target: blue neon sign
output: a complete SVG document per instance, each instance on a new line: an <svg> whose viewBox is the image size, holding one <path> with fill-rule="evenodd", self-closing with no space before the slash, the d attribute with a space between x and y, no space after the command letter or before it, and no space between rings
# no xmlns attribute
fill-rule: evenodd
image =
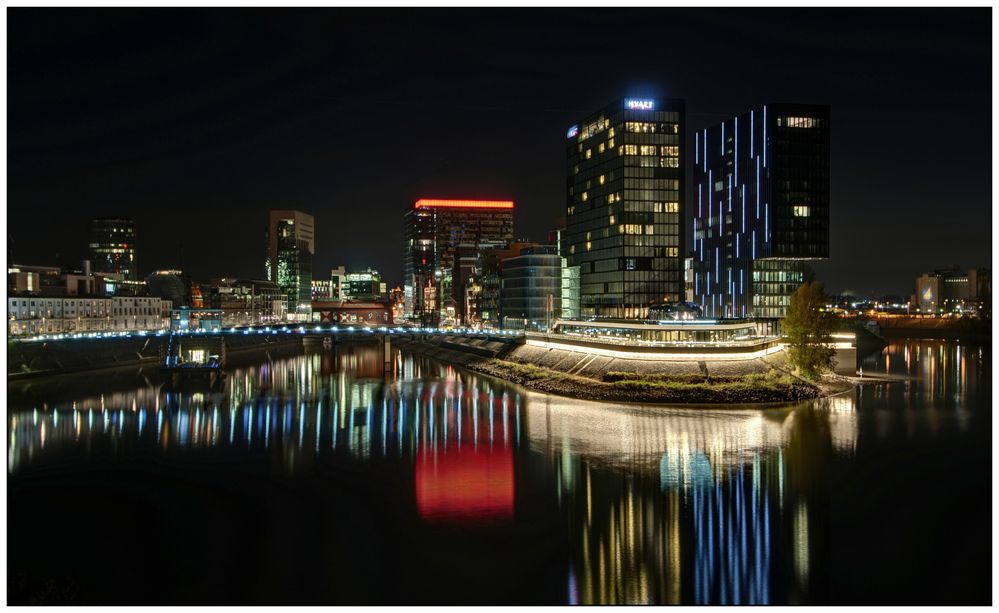
<svg viewBox="0 0 999 613"><path fill-rule="evenodd" d="M567 134L567 138L572 138L578 135L579 131L579 129L578 125L573 125L568 129Z"/></svg>

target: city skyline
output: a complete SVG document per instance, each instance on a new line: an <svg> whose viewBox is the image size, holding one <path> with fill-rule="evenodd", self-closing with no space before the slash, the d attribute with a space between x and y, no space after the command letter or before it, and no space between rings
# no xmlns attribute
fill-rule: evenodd
<svg viewBox="0 0 999 613"><path fill-rule="evenodd" d="M564 218L565 130L588 113L624 96L668 96L686 100L688 148L694 132L766 102L829 103L833 119L830 259L814 267L831 292L910 294L917 274L947 265L986 266L991 258L989 226L980 219L990 214L989 142L975 135L989 118L988 23L971 11L864 10L863 23L871 36L843 42L836 29L856 21L854 10L774 10L533 11L520 20L515 11L283 11L62 11L14 9L9 40L10 128L8 236L17 264L77 265L87 255L87 223L92 217L127 216L135 220L140 277L156 269L181 267L196 277L233 276L261 278L260 244L269 209L294 208L315 216L317 240L314 268L319 274L343 262L351 269L376 268L393 287L402 282L401 213L421 196L516 200L514 235L542 241ZM616 55L601 50L634 38L634 61L612 76L579 77L611 62ZM705 67L723 66L740 51L738 72L723 82L699 75ZM592 38L603 31L601 44L568 52L560 41ZM31 235L39 217L58 219L42 242ZM666 21L673 24L668 40L642 36ZM693 32L718 32L718 42L700 49ZM934 78L934 95L926 96L927 77ZM792 41L779 36L788 28L798 33ZM754 33L778 36L771 45ZM506 39L509 27L524 35ZM613 25L631 23L624 35ZM451 47L481 52L455 54Z"/></svg>

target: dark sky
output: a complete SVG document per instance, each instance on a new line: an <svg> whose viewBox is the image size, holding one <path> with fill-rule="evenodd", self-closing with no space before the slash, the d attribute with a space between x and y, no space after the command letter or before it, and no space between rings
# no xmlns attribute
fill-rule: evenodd
<svg viewBox="0 0 999 613"><path fill-rule="evenodd" d="M265 218L269 208L299 208L317 217L317 274L335 265L378 268L393 284L402 278L401 212L417 197L502 197L516 200L515 234L543 241L565 211L565 129L584 115L626 94L686 98L688 133L764 102L814 102L832 105L832 258L815 267L831 292L909 293L919 272L946 265L988 266L991 259L991 9L674 9L416 10L382 9L38 9L8 8L8 231L18 263L75 264L86 256L88 218L126 214L136 219L139 271L181 266L202 280L217 276L263 276Z"/></svg>

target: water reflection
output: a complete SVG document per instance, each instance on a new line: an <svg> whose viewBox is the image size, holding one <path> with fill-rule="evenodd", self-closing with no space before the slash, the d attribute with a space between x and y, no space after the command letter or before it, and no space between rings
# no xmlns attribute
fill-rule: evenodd
<svg viewBox="0 0 999 613"><path fill-rule="evenodd" d="M561 552L550 564L564 569L563 601L574 604L654 603L756 604L824 601L828 597L831 518L828 481L831 462L853 462L873 430L876 439L938 434L957 415L960 429L968 427L977 395L989 394L987 357L977 349L936 343L893 344L864 367L908 378L864 386L845 394L792 406L758 409L655 408L583 402L533 393L399 352L386 368L376 350L308 354L235 369L224 394L174 393L149 384L118 393L82 395L59 406L12 406L9 415L8 473L29 480L35 471L98 460L136 462L149 453L167 462L171 456L197 462L204 458L270 459L259 466L266 478L316 475L321 466L351 467L392 491L390 497L407 506L419 530L453 529L456 536L501 531L527 559L537 554L532 541L517 542L529 517L565 526ZM386 465L403 474L402 485L384 476Z"/></svg>
<svg viewBox="0 0 999 613"><path fill-rule="evenodd" d="M787 451L800 443L802 432L822 428L825 448L841 454L852 454L858 438L854 395L847 394L799 406L764 410L674 409L606 406L532 394L528 406L528 436L532 447L550 457L562 490L560 499L574 508L580 545L570 566L569 578L573 599L582 604L637 603L681 603L686 588L693 603L765 604L774 601L772 591L773 553L783 529L795 543L793 585L785 587L777 602L785 601L791 591L808 592L808 500L804 487L789 493ZM593 511L594 488L607 488L607 483L597 484L593 471L598 468L629 476L610 485L616 492L602 491L597 500L611 500L606 508ZM796 505L793 513L784 512L785 505Z"/></svg>

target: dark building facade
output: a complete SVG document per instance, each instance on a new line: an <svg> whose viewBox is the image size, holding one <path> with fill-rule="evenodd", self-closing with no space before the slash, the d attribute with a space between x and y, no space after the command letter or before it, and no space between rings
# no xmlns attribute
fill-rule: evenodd
<svg viewBox="0 0 999 613"><path fill-rule="evenodd" d="M312 264L315 251L314 218L303 212L291 210L271 210L269 217L269 223L267 233L267 257L265 266L268 280L278 285L286 293L288 314L293 319L300 318L307 319L311 306Z"/></svg>
<svg viewBox="0 0 999 613"><path fill-rule="evenodd" d="M645 318L651 305L680 301L683 297L684 211L684 172L686 156L684 143L685 105L682 99L622 99L588 116L568 130L568 199L564 248L569 267L579 267L580 315L622 318Z"/></svg>
<svg viewBox="0 0 999 613"><path fill-rule="evenodd" d="M691 193L693 236L692 252L694 275L693 299L707 317L741 317L784 318L791 294L811 275L807 261L829 258L830 172L830 109L827 105L767 104L695 133L694 186Z"/></svg>
<svg viewBox="0 0 999 613"><path fill-rule="evenodd" d="M91 220L89 231L89 251L92 270L99 273L112 273L122 275L124 280L136 281L138 277L136 260L135 229L133 220L128 218L97 218Z"/></svg>
<svg viewBox="0 0 999 613"><path fill-rule="evenodd" d="M513 201L419 199L405 212L404 225L405 254L404 263L405 314L426 323L440 323L447 304L455 308L454 316L461 322L466 321L465 304L465 286L472 273L475 256L483 250L506 246L513 239Z"/></svg>

